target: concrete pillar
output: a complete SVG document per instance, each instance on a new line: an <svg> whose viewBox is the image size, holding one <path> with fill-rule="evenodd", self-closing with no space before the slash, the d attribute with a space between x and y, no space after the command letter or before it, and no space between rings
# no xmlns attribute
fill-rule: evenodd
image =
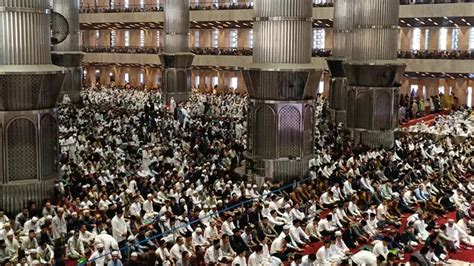
<svg viewBox="0 0 474 266"><path fill-rule="evenodd" d="M331 75L329 94L329 104L332 119L337 123L345 123L346 119L346 107L347 81L342 64L345 61L352 57L352 43L354 7L355 0L336 0L334 7L333 50L333 56L327 59L327 62Z"/></svg>
<svg viewBox="0 0 474 266"><path fill-rule="evenodd" d="M65 95L69 97L72 103L78 103L80 100L80 93L82 85L82 70L81 63L84 56L80 49L79 44L80 31L79 24L79 0L70 1L72 0L54 0L53 5L53 10L62 16L67 20L69 28L69 33L66 39L61 43L54 46L52 54L52 62L56 65L66 68L67 72L61 93L58 101L62 102ZM53 17L58 14L53 14Z"/></svg>
<svg viewBox="0 0 474 266"><path fill-rule="evenodd" d="M189 52L189 19L190 15L189 6L189 0L166 0L165 5L165 22L164 51L160 56L163 68L163 91L167 102L172 98L177 102L189 100L191 92L191 66L195 55Z"/></svg>
<svg viewBox="0 0 474 266"><path fill-rule="evenodd" d="M246 158L247 168L260 176L272 178L276 181L292 179L302 179L308 170L308 162L314 155L314 102L317 86L321 76L322 69L315 70L311 62L312 38L312 0L261 0L255 2L254 11L254 49L252 65L242 72L249 94L248 137Z"/></svg>
<svg viewBox="0 0 474 266"><path fill-rule="evenodd" d="M397 62L397 39L399 35L399 1L391 0L359 0L355 6L354 12L353 54L352 59L343 63L344 71L347 77L348 85L346 117L346 126L351 129L356 143L361 143L370 147L384 147L391 148L394 144L394 131L398 126L398 103L400 82L404 72L406 65Z"/></svg>
<svg viewBox="0 0 474 266"><path fill-rule="evenodd" d="M49 0L37 0L33 1L0 1L0 43L4 44L0 46L0 90L3 94L0 98L0 150L0 208L14 213L18 211L31 200L41 203L44 199L52 196L55 179L59 176L58 148L58 127L56 105L66 72L64 68L53 65L51 60L50 39L50 13Z"/></svg>

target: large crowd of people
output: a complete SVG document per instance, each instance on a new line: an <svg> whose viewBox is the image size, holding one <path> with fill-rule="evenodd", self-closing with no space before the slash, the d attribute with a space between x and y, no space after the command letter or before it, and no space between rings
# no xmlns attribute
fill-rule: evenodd
<svg viewBox="0 0 474 266"><path fill-rule="evenodd" d="M408 127L403 130L406 132L417 133L421 133L432 134L438 136L447 136L466 137L474 135L474 116L471 115L471 109L464 109L466 110L461 110L451 113L452 114L441 115L435 118L433 125L425 123L419 123Z"/></svg>
<svg viewBox="0 0 474 266"><path fill-rule="evenodd" d="M274 182L268 179L258 185L252 177L239 176L235 171L245 161L247 98L239 95L194 95L189 103L163 102L161 93L156 91L92 88L82 91L82 105L64 105L59 109L61 156L61 177L56 183L54 197L43 202L32 202L18 213L0 212L0 265L112 265L231 265L235 266L280 265L302 266L315 265L396 265L407 253L411 265L429 265L448 261L453 253L473 246L474 190L474 141L471 134L461 143L454 142L448 137L436 141L416 136L397 138L394 150L371 149L352 143L345 135L342 125L334 125L326 119L327 102L321 99L317 101L315 140L316 156L308 163L309 175L297 180ZM437 223L454 213L454 219Z"/></svg>
<svg viewBox="0 0 474 266"><path fill-rule="evenodd" d="M439 113L445 111L457 110L462 109L471 109L466 106L461 105L458 97L454 93L450 94L445 94L441 93L424 98L419 96L414 90L409 94L402 94L399 99L399 121L402 123L406 122L410 120L426 116L426 115Z"/></svg>

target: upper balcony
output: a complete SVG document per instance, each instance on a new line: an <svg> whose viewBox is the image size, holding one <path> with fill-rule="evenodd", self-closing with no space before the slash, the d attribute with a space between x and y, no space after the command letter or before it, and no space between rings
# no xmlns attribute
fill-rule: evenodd
<svg viewBox="0 0 474 266"><path fill-rule="evenodd" d="M400 13L400 26L453 26L457 25L462 26L467 26L474 25L473 11L474 9L474 0L401 0ZM133 5L96 6L88 4L83 4L81 10L80 21L82 28L89 28L93 25L100 25L104 30L108 27L120 27L121 24L146 23L154 23L161 29L164 20L163 7L155 5ZM221 0L218 6L213 1L209 2L200 1L199 5L191 4L191 10L190 19L192 28L200 28L202 22L248 22L248 27L251 27L253 19L252 0L240 0L235 4L231 4L230 0ZM332 27L333 13L333 8L331 3L319 5L315 5L313 9L313 16L315 23L314 27ZM424 20L421 18L431 18L431 20ZM413 2L417 4L406 4ZM462 18L467 21L461 21Z"/></svg>
<svg viewBox="0 0 474 266"><path fill-rule="evenodd" d="M474 51L399 51L399 61L407 64L407 72L451 73L464 74L468 74L473 73L472 61L474 58ZM86 52L83 62L87 63L118 64L153 65L161 65L158 56L162 49L158 47L83 47L83 51ZM200 48L192 48L192 52L197 54L192 66L205 66L228 67L240 68L247 67L252 63L252 48ZM327 69L326 58L332 55L330 50L314 50L313 55L312 62L316 68L323 68Z"/></svg>

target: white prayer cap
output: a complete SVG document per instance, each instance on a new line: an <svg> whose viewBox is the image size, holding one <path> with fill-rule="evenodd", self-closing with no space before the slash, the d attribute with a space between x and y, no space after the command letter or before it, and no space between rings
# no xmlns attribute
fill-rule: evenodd
<svg viewBox="0 0 474 266"><path fill-rule="evenodd" d="M253 188L257 188L257 185L253 185Z"/></svg>
<svg viewBox="0 0 474 266"><path fill-rule="evenodd" d="M185 203L186 202L185 199L181 198L180 201L180 203Z"/></svg>
<svg viewBox="0 0 474 266"><path fill-rule="evenodd" d="M152 194L148 194L147 197L149 198L154 196Z"/></svg>
<svg viewBox="0 0 474 266"><path fill-rule="evenodd" d="M285 210L287 208L291 208L291 205L290 204L286 204L285 206Z"/></svg>
<svg viewBox="0 0 474 266"><path fill-rule="evenodd" d="M138 254L135 252L134 251L131 255L131 257L138 257Z"/></svg>
<svg viewBox="0 0 474 266"><path fill-rule="evenodd" d="M166 217L165 216L161 216L160 219L160 221L164 222L165 220L166 222Z"/></svg>
<svg viewBox="0 0 474 266"><path fill-rule="evenodd" d="M285 225L283 228L283 230L289 230L290 228L290 226L289 225Z"/></svg>
<svg viewBox="0 0 474 266"><path fill-rule="evenodd" d="M104 245L101 243L99 243L99 245L98 243L96 247L99 248L104 248Z"/></svg>
<svg viewBox="0 0 474 266"><path fill-rule="evenodd" d="M216 205L212 205L211 208L216 208Z"/></svg>
<svg viewBox="0 0 474 266"><path fill-rule="evenodd" d="M32 261L32 265L31 263L32 266L36 265L40 265L40 261L36 260Z"/></svg>
<svg viewBox="0 0 474 266"><path fill-rule="evenodd" d="M33 253L37 253L37 250L35 249L29 249L30 254Z"/></svg>
<svg viewBox="0 0 474 266"><path fill-rule="evenodd" d="M342 236L342 235L341 231L336 231L335 234L335 236Z"/></svg>
<svg viewBox="0 0 474 266"><path fill-rule="evenodd" d="M197 229L196 227L196 232L197 232L201 233L202 231L202 230L199 226Z"/></svg>
<svg viewBox="0 0 474 266"><path fill-rule="evenodd" d="M127 239L128 241L132 241L135 240L135 236L134 235L130 235Z"/></svg>
<svg viewBox="0 0 474 266"><path fill-rule="evenodd" d="M119 254L119 252L117 251L113 251L112 254L112 256L118 256Z"/></svg>
<svg viewBox="0 0 474 266"><path fill-rule="evenodd" d="M247 184L246 186L247 188L251 188L252 187L251 184Z"/></svg>
<svg viewBox="0 0 474 266"><path fill-rule="evenodd" d="M49 214L46 218L46 219L51 220L54 218L50 215Z"/></svg>
<svg viewBox="0 0 474 266"><path fill-rule="evenodd" d="M203 209L208 209L210 207L207 205L203 205Z"/></svg>
<svg viewBox="0 0 474 266"><path fill-rule="evenodd" d="M35 215L33 218L32 216L32 222L34 222L34 223L38 221L38 219Z"/></svg>
<svg viewBox="0 0 474 266"><path fill-rule="evenodd" d="M14 235L13 231L9 231L7 234L7 236L14 236Z"/></svg>

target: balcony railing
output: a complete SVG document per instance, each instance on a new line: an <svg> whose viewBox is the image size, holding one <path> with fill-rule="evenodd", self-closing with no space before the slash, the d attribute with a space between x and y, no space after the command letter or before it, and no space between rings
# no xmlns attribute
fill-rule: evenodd
<svg viewBox="0 0 474 266"><path fill-rule="evenodd" d="M400 50L398 53L398 58L411 59L438 59L461 60L470 60L474 59L474 51L447 51L425 50L421 51L417 50L412 50L406 51ZM162 47L151 46L139 47L131 46L127 47L119 46L111 47L89 46L83 46L82 50L87 53L118 53L141 54L158 54L162 51ZM253 49L249 47L194 47L189 50L196 55L210 55L233 56L253 56ZM328 49L313 49L312 54L313 57L328 57L332 55L332 51Z"/></svg>
<svg viewBox="0 0 474 266"><path fill-rule="evenodd" d="M108 5L107 6L91 5L87 4L87 5L82 4L80 10L81 13L108 13L131 12L159 12L164 10L163 4L157 5L156 4L152 5L147 4L141 5L132 5L116 4L112 6ZM191 1L190 6L190 10L221 10L244 9L249 9L253 8L253 0L226 0L228 1L216 3L213 1L198 1L200 2ZM400 0L400 5L421 4L436 4L459 3L469 3L474 2L474 0ZM333 0L322 3L314 3L313 7L333 7Z"/></svg>

